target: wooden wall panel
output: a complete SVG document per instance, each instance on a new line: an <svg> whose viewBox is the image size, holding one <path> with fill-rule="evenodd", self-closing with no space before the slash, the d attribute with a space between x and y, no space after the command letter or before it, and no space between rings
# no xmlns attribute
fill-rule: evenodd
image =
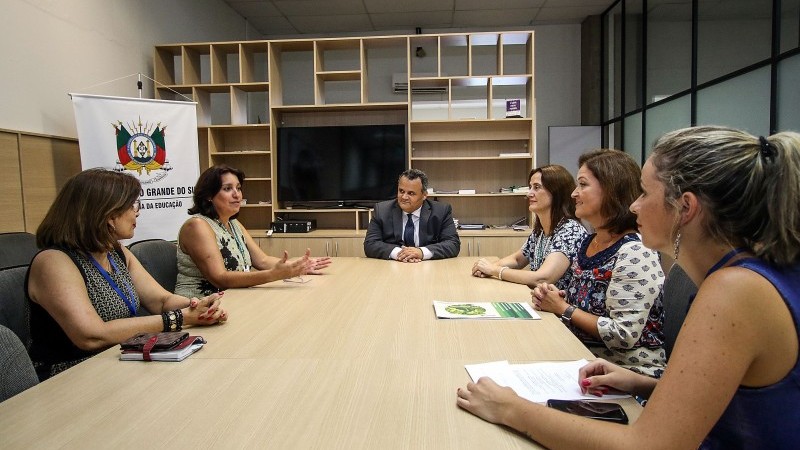
<svg viewBox="0 0 800 450"><path fill-rule="evenodd" d="M18 137L18 133L0 131L0 168L0 205L0 232L25 231L23 200L21 182Z"/></svg>
<svg viewBox="0 0 800 450"><path fill-rule="evenodd" d="M22 180L23 203L25 210L25 231L34 233L55 198L58 191L67 179L81 170L80 155L78 144L76 140L34 135L20 135L20 157Z"/></svg>

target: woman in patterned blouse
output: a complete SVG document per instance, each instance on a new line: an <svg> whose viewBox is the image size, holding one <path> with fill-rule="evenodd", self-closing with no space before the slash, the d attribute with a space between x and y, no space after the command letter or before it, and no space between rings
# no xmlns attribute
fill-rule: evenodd
<svg viewBox="0 0 800 450"><path fill-rule="evenodd" d="M578 185L572 195L576 202L576 216L590 224L597 231L581 243L571 266L572 277L567 288L562 290L551 284L541 284L533 290L532 299L535 308L560 315L562 320L595 355L640 373L656 377L660 376L666 363L662 328L664 315L661 300L661 290L664 278L657 253L643 246L636 227L636 216L628 209L641 193L639 182L640 168L625 152L603 149L583 154L579 160Z"/></svg>
<svg viewBox="0 0 800 450"><path fill-rule="evenodd" d="M225 165L217 165L209 168L201 174L193 190L193 205L188 211L191 215L179 230L177 258L178 272L175 291L183 295L205 295L231 288L243 288L308 274L318 274L332 262L328 257L311 258L309 248L304 256L290 260L286 250L280 257L267 255L251 236L249 232L237 218L243 205L243 194L242 187L245 180L245 172Z"/></svg>
<svg viewBox="0 0 800 450"><path fill-rule="evenodd" d="M557 165L548 165L532 170L529 175L529 190L527 197L529 210L534 213L536 218L532 233L520 250L495 262L491 262L483 258L479 259L472 268L472 275L479 277L496 277L503 281L507 281L534 286L543 282L554 283L560 289L566 289L572 274L568 270L579 245L587 235L586 230L575 218L575 204L569 196L575 188L575 182L572 176L564 167ZM531 270L525 269L528 264Z"/></svg>

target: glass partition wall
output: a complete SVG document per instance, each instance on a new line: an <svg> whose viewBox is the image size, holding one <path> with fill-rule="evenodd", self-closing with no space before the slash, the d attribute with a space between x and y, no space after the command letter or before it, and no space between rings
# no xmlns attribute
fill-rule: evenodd
<svg viewBox="0 0 800 450"><path fill-rule="evenodd" d="M800 38L800 0L729 0L722 2L711 0L617 0L602 14L602 60L603 140L604 146L625 150L641 163L649 156L653 142L663 133L686 126L712 124L736 127L757 135L766 135L785 130L800 131Z"/></svg>

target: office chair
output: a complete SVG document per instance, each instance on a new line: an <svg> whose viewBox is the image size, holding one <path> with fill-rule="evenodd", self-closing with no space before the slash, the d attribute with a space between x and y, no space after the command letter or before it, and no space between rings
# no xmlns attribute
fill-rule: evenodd
<svg viewBox="0 0 800 450"><path fill-rule="evenodd" d="M14 332L4 326L0 325L0 403L11 397L37 384L38 380L34 367L25 347Z"/></svg>
<svg viewBox="0 0 800 450"><path fill-rule="evenodd" d="M174 293L177 277L177 244L161 239L150 239L136 242L129 245L129 249L153 278L165 289Z"/></svg>
<svg viewBox="0 0 800 450"><path fill-rule="evenodd" d="M677 337L689 308L689 299L696 294L697 288L694 283L688 276L681 267L676 264L672 266L665 280L663 288L664 326L663 330L665 339L664 346L667 358L669 359Z"/></svg>
<svg viewBox="0 0 800 450"><path fill-rule="evenodd" d="M28 265L11 267L0 270L0 325L6 327L15 333L26 349L30 347L31 337L30 333L29 318L30 313L24 289L24 282L28 267Z"/></svg>
<svg viewBox="0 0 800 450"><path fill-rule="evenodd" d="M39 250L36 244L36 235L25 232L8 232L6 233L0 233L0 269L10 267L30 264L33 258Z"/></svg>

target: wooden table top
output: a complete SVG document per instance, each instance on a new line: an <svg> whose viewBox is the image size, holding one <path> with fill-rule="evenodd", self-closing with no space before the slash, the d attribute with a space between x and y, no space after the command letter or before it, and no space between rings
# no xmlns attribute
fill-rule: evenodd
<svg viewBox="0 0 800 450"><path fill-rule="evenodd" d="M592 359L591 353L551 314L542 312L543 320L436 320L432 301L529 301L528 287L469 276L475 258L459 258L411 264L361 258L336 258L324 276L309 276L306 283L276 282L252 288L227 290L223 302L230 320L222 326L188 329L209 341L204 348L181 363L120 362L118 346L0 404L0 434L3 448L190 448L410 448L507 449L536 447L529 439L509 430L485 422L456 407L455 389L470 381L463 365L500 360L514 363ZM621 401L632 419L638 418L639 408L632 399Z"/></svg>

